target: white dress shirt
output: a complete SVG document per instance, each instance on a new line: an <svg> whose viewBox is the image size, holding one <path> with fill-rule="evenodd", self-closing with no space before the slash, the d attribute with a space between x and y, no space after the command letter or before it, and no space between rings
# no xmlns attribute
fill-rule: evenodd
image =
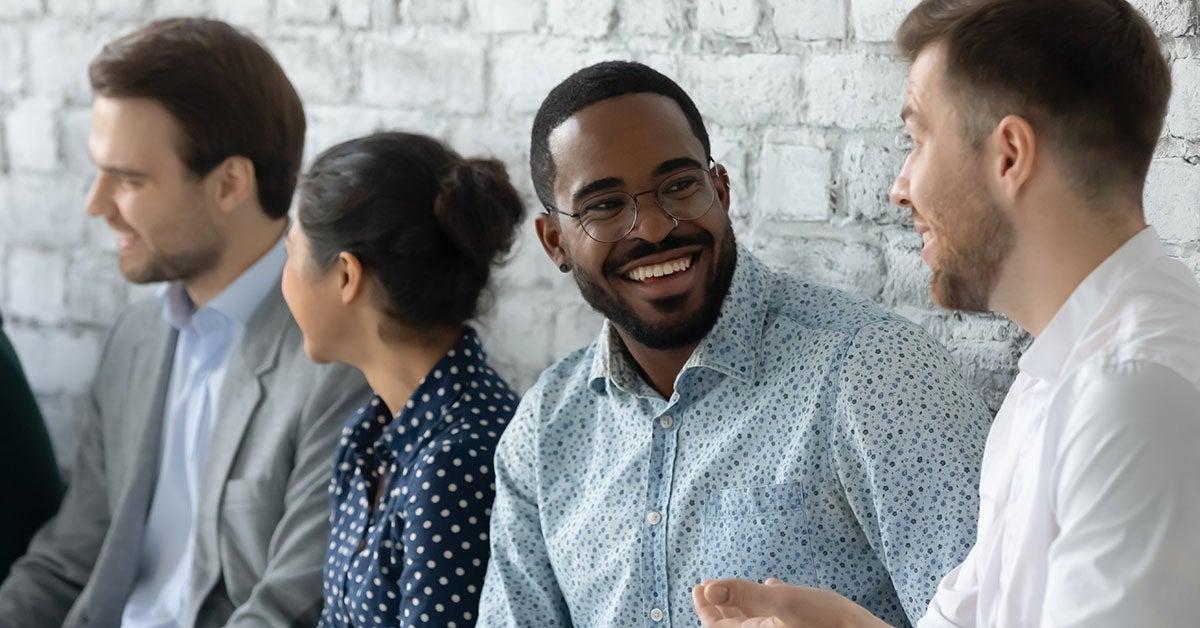
<svg viewBox="0 0 1200 628"><path fill-rule="evenodd" d="M1124 244L1081 283L1020 361L1020 372L996 418L986 446L981 474L978 540L963 563L944 578L919 628L953 626L1006 627L1071 627L1200 626L1197 598L1200 593L1200 286L1188 269L1165 255L1154 229L1147 228Z"/></svg>
<svg viewBox="0 0 1200 628"><path fill-rule="evenodd" d="M122 617L123 628L172 628L185 625L194 545L194 523L197 503L220 396L232 351L244 334L246 324L265 297L279 281L286 258L283 239L203 308L196 309L180 281L163 285L158 294L166 321L179 331L164 411L160 466L139 555L137 576Z"/></svg>

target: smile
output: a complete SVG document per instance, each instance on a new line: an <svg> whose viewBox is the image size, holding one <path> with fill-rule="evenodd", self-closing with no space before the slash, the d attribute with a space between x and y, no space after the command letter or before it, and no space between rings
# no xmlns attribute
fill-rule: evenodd
<svg viewBox="0 0 1200 628"><path fill-rule="evenodd" d="M692 260L691 256L686 256L656 264L650 264L637 267L625 273L625 277L632 281L641 282L651 278L661 277L671 275L677 272L686 271L692 264Z"/></svg>

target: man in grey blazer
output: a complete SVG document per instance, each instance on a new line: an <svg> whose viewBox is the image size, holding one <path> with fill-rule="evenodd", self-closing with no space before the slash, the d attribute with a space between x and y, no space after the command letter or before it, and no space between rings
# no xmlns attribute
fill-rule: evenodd
<svg viewBox="0 0 1200 628"><path fill-rule="evenodd" d="M89 67L94 99L89 152L99 171L87 201L88 213L103 218L115 233L121 274L136 283L165 281L157 298L133 306L121 316L108 338L93 391L95 414L84 418L70 484L59 514L42 528L0 589L0 627L73 626L281 626L315 624L321 605L321 573L328 532L328 487L333 453L342 423L369 394L360 375L346 367L314 367L303 353L303 339L281 297L278 284L285 258L282 241L302 153L305 124L301 101L273 57L255 40L219 21L182 19L157 22L108 44Z"/></svg>

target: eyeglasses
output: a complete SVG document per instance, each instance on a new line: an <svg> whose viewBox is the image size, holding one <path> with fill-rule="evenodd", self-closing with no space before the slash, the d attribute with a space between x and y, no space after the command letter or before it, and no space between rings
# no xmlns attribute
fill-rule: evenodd
<svg viewBox="0 0 1200 628"><path fill-rule="evenodd" d="M627 236L636 224L638 211L637 198L645 194L653 194L656 203L666 214L677 221L698 219L705 215L713 205L717 193L712 179L717 175L713 171L697 167L677 172L663 180L656 188L631 194L619 191L603 192L579 202L574 213L562 211L548 205L544 206L547 211L564 215L578 220L583 231L592 239L604 243L616 242Z"/></svg>

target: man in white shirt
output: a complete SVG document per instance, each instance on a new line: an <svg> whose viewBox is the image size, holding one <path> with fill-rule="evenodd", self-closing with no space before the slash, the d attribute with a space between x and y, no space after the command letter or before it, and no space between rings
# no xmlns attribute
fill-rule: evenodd
<svg viewBox="0 0 1200 628"><path fill-rule="evenodd" d="M1140 198L1171 93L1169 71L1150 25L1124 0L925 0L908 15L896 39L912 64L903 116L914 145L892 191L892 202L910 209L925 244L922 257L933 268L933 297L946 308L1004 313L1036 337L989 435L982 468L978 538L965 561L944 578L920 626L1196 626L1195 593L1200 590L1200 394L1200 286L1186 266L1167 258L1153 228L1146 226ZM883 623L836 592L789 586L773 580L761 585L742 581L705 582L693 592L703 623L712 627L875 626Z"/></svg>

